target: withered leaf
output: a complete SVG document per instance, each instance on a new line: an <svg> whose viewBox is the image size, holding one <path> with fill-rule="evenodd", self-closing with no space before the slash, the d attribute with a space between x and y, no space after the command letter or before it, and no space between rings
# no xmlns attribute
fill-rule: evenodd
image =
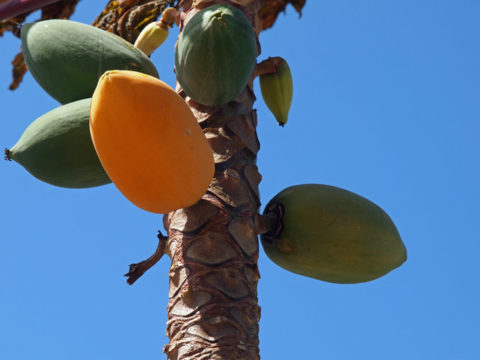
<svg viewBox="0 0 480 360"><path fill-rule="evenodd" d="M115 0L110 0L103 11L95 20L92 25L111 32L120 36L131 43L135 41L142 29L149 23L156 20L167 6L173 5L174 1L170 0L125 0L121 1Z"/></svg>
<svg viewBox="0 0 480 360"><path fill-rule="evenodd" d="M299 14L301 17L301 12L307 0L265 0L263 5L258 14L262 20L263 26L262 30L267 29L273 26L280 12L283 12L288 4L291 4Z"/></svg>
<svg viewBox="0 0 480 360"><path fill-rule="evenodd" d="M56 19L69 19L74 12L77 4L80 0L64 0L42 7L41 12L42 10L41 20Z"/></svg>
<svg viewBox="0 0 480 360"><path fill-rule="evenodd" d="M13 65L12 72L12 81L9 87L10 90L15 90L20 84L27 70L23 55L23 52L21 52L16 55L14 59L11 63Z"/></svg>
<svg viewBox="0 0 480 360"><path fill-rule="evenodd" d="M79 0L64 0L45 6L41 8L41 20L58 19L69 19L74 12L77 4ZM12 62L13 67L12 70L12 81L9 87L10 90L15 90L20 84L27 70L22 53L18 53ZM25 21L28 15L37 10L33 10L20 15L14 18L8 19L0 22L0 35L1 37L6 30L12 32L15 36L20 37L20 30L21 26Z"/></svg>

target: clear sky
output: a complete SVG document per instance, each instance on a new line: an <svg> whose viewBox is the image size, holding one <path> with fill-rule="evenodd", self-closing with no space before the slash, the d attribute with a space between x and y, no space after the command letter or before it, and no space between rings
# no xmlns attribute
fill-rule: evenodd
<svg viewBox="0 0 480 360"><path fill-rule="evenodd" d="M280 190L298 183L323 183L349 189L377 203L393 218L408 250L408 260L403 266L378 280L358 285L335 285L289 273L271 262L261 250L259 264L262 277L258 288L262 314L260 329L262 359L389 360L480 360L480 292L479 288L480 118L480 2L476 0L405 0L401 1L357 0L308 0L300 19L291 7L280 16L275 27L261 34L262 58L281 55L289 62L294 80L294 97L289 122L281 129L262 101L257 80L258 135L262 146L257 160L263 179L260 185L263 206ZM111 185L85 190L60 189L38 181L16 163L0 161L0 263L3 271L0 289L0 359L98 360L163 359L162 346L168 342L165 332L169 261L166 257L131 287L122 276L130 264L148 257L156 246L156 231L161 228L161 217L135 208ZM9 34L0 39L0 146L12 147L30 122L58 105L27 74L18 91L9 91L10 63L19 48L19 41ZM168 40L152 57L162 79L174 87L173 48L178 29L173 29ZM81 0L72 19L90 24L107 1Z"/></svg>

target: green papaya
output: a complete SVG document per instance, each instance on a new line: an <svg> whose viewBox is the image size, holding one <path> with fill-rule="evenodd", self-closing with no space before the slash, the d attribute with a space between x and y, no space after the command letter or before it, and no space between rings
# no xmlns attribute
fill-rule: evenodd
<svg viewBox="0 0 480 360"><path fill-rule="evenodd" d="M35 177L47 183L61 187L72 188L86 188L106 184L111 182L99 161L91 139L89 127L89 119L91 99L83 99L58 107L41 116L29 125L13 148L6 150L6 160L14 160L20 164Z"/></svg>
<svg viewBox="0 0 480 360"><path fill-rule="evenodd" d="M293 83L290 69L286 60L280 57L277 57L272 60L274 60L276 72L264 74L260 75L260 84L262 96L265 103L275 117L280 126L284 126L287 122L293 95Z"/></svg>
<svg viewBox="0 0 480 360"><path fill-rule="evenodd" d="M256 64L257 48L256 36L254 30L242 11L232 6L221 4L208 7L195 14L182 31L179 36L175 52L175 68L177 79L187 95L199 103L211 106L222 105L234 99L246 86L251 77Z"/></svg>
<svg viewBox="0 0 480 360"><path fill-rule="evenodd" d="M35 79L45 91L62 104L91 97L100 76L107 70L132 70L158 77L156 68L147 56L141 51L128 42L116 35L92 26L68 20L52 19L24 25L21 30L22 48L26 64Z"/></svg>
<svg viewBox="0 0 480 360"><path fill-rule="evenodd" d="M333 283L360 283L380 278L406 261L406 249L394 224L388 215L378 206L366 199L352 192L332 186L316 184L306 184L289 187L277 194L267 205L264 212L264 219L270 219L271 226L269 231L261 236L261 242L267 256L278 265L285 269L295 273Z"/></svg>

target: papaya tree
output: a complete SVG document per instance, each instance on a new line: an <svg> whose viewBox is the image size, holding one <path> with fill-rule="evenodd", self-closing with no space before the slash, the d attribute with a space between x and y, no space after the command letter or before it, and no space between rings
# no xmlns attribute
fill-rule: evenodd
<svg viewBox="0 0 480 360"><path fill-rule="evenodd" d="M168 359L259 359L259 330L260 308L257 297L259 238L269 258L286 270L332 283L357 283L373 280L400 266L406 260L406 252L395 225L381 208L361 196L333 186L310 184L289 187L268 202L263 214L259 214L261 174L255 163L260 144L256 131L257 120L253 82L260 77L262 96L281 127L287 123L294 84L287 60L276 56L260 61L259 33L273 26L279 13L290 4L300 13L306 0L180 0L176 1L156 0L110 1L90 26L66 21L73 13L78 0L50 1L23 1L11 0L0 6L0 31L10 30L22 38L23 50L14 60L14 79L10 88L17 88L27 67L45 91L62 104L30 125L16 145L5 151L6 159L18 162L37 178L53 185L74 188L98 186L112 181L125 197L140 208L163 215L165 234L159 232L157 249L150 258L130 266L126 281L131 285L165 254L171 259L167 331L170 342L163 347ZM156 78L157 70L148 57L165 38L173 25L180 29L175 52L175 71L178 82L175 91ZM40 8L43 22L21 26L29 13ZM73 34L81 34L77 42L71 42ZM67 47L61 38L69 38Z"/></svg>

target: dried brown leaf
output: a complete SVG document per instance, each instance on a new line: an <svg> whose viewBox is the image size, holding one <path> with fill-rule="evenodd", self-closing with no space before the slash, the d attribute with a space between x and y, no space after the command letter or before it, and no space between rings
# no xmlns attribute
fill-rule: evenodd
<svg viewBox="0 0 480 360"><path fill-rule="evenodd" d="M17 37L20 37L20 33L21 25L25 20L28 14L23 14L16 17L0 21L0 36L3 36L4 33L8 31L10 32Z"/></svg>
<svg viewBox="0 0 480 360"><path fill-rule="evenodd" d="M64 0L46 6L41 9L42 13L41 20L56 19L69 19L74 12L77 4L79 0Z"/></svg>
<svg viewBox="0 0 480 360"><path fill-rule="evenodd" d="M121 1L115 0L110 0L103 11L95 20L92 25L111 32L120 36L130 42L133 43L143 28L149 23L156 20L161 14L165 8L172 5L175 2L171 0L125 0Z"/></svg>
<svg viewBox="0 0 480 360"><path fill-rule="evenodd" d="M16 55L14 59L11 63L13 65L12 72L12 81L9 87L10 90L14 90L18 87L22 80L27 70L26 64L25 64L23 55L22 51Z"/></svg>
<svg viewBox="0 0 480 360"><path fill-rule="evenodd" d="M267 29L273 26L280 12L284 12L287 5L291 4L299 14L301 17L301 12L307 0L265 0L263 5L258 14L261 19L263 24L262 29L263 30Z"/></svg>
<svg viewBox="0 0 480 360"><path fill-rule="evenodd" d="M41 20L56 19L69 19L74 12L77 4L79 0L64 0L43 7L41 10ZM9 87L10 90L14 90L18 88L27 70L22 53L21 52L17 54L12 62L13 67L12 70L12 81ZM32 10L32 11L22 14L14 18L4 20L0 22L0 35L1 37L6 30L12 32L15 36L20 37L20 29L25 20L28 15L37 10Z"/></svg>

